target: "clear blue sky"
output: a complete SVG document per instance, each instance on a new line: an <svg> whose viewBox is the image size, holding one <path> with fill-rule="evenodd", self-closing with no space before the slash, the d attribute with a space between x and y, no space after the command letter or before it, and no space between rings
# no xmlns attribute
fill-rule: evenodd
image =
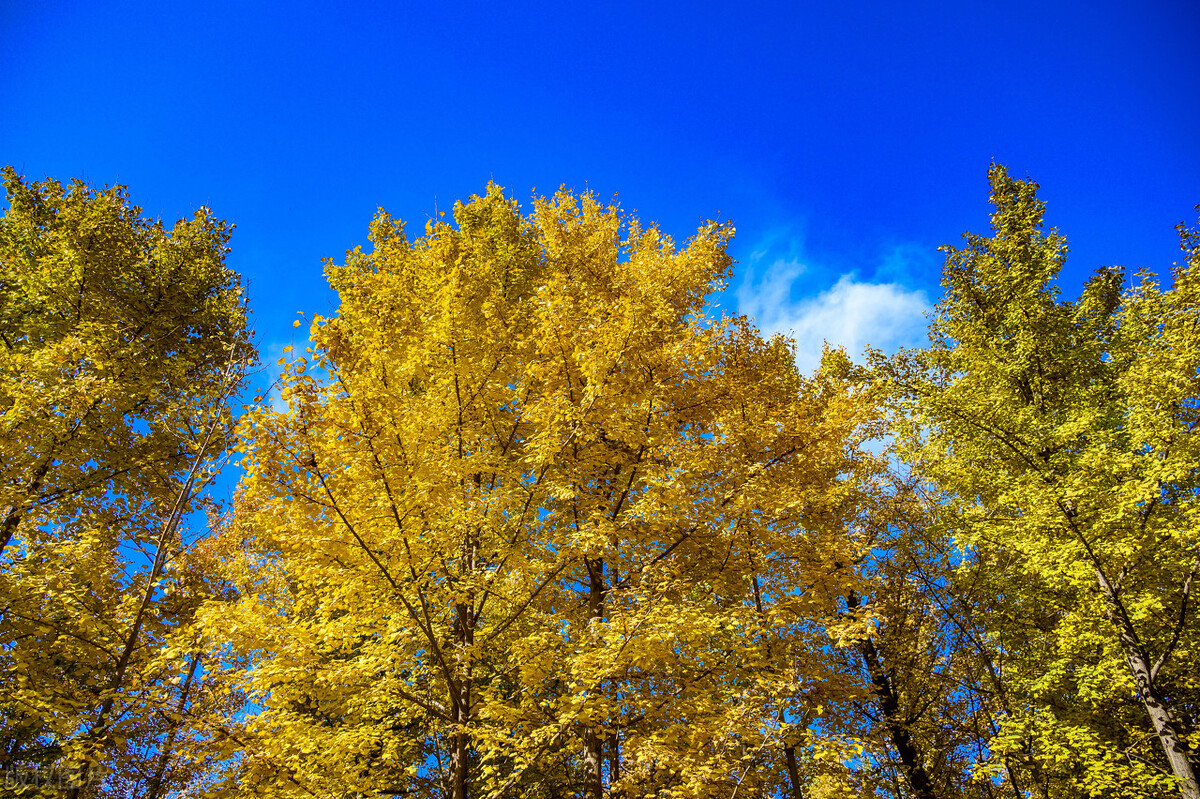
<svg viewBox="0 0 1200 799"><path fill-rule="evenodd" d="M753 312L768 330L795 330L804 348L826 336L850 345L910 343L919 333L921 308L937 296L938 246L987 227L986 168L993 159L1041 182L1051 222L1070 238L1073 253L1063 286L1073 294L1084 274L1102 263L1164 270L1179 257L1173 225L1195 219L1200 185L1200 2L833 3L437 3L371 3L332 12L315 3L4 2L0 8L0 160L28 176L124 183L147 213L172 221L204 203L237 225L229 263L247 278L266 359L291 338L294 315L331 312L319 261L366 242L367 224L379 205L419 230L425 218L497 180L522 200L564 184L610 196L682 239L707 217L734 221L739 275L722 302Z"/></svg>

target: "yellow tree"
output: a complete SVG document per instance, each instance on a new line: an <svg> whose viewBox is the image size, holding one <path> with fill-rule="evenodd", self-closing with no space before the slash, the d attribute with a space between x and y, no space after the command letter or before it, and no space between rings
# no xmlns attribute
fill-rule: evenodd
<svg viewBox="0 0 1200 799"><path fill-rule="evenodd" d="M178 693L151 664L162 642L194 609L195 599L177 591L187 571L177 562L179 521L193 507L192 496L224 447L230 420L228 401L250 356L244 299L236 276L223 265L229 228L204 209L170 229L142 218L121 187L94 191L83 184L29 183L4 169L9 208L0 222L0 625L0 706L3 767L30 792L69 776L82 780L97 761L113 768L117 752L129 752L131 763L155 748L163 726L149 695Z"/></svg>
<svg viewBox="0 0 1200 799"><path fill-rule="evenodd" d="M492 185L485 195L454 207L455 225L431 221L424 237L410 242L400 224L381 212L372 227L373 252L354 251L326 272L340 299L338 314L312 323L310 352L288 363L280 385L287 411L256 410L243 427L246 468L233 535L244 555L229 576L242 587L241 601L210 606L205 624L231 664L225 676L261 709L228 734L246 748L235 782L247 791L282 795L597 796L661 790L680 795L724 795L770 782L769 768L787 745L779 703L794 700L796 674L819 657L847 578L835 566L853 557L856 543L840 523L855 465L852 442L864 401L835 368L816 381L801 380L786 341L764 342L743 319L708 319L704 304L729 273L728 227L707 223L685 247L586 195L538 199L529 218ZM761 595L768 591L806 621L776 645Z"/></svg>
<svg viewBox="0 0 1200 799"><path fill-rule="evenodd" d="M847 612L873 615L869 630L836 654L857 691L846 691L833 715L868 749L857 775L884 795L909 795L923 799L993 797L996 786L979 772L985 764L996 767L1018 796L1030 783L1010 753L997 754L989 750L1002 714L1009 710L1008 653L1020 632L1000 644L989 625L1000 613L1013 614L1014 606L997 595L990 573L999 563L982 563L964 553L954 516L947 514L928 484L893 470L861 506L862 524L873 531L869 554L857 567L863 570L864 595L847 595ZM1030 614L1025 632L1039 621Z"/></svg>
<svg viewBox="0 0 1200 799"><path fill-rule="evenodd" d="M1036 199L1036 183L1011 179L1001 166L990 171L993 236L968 235L963 249L947 248L943 299L933 325L931 349L903 358L891 369L908 417L901 431L911 463L954 499L948 508L972 557L986 565L995 592L1009 604L991 616L990 633L1009 657L1008 679L1025 707L1013 707L991 749L998 754L1026 752L1050 780L1037 782L1041 790L1136 796L1175 790L1188 799L1200 796L1196 775L1197 620L1190 594L1200 555L1196 534L1200 497L1200 449L1196 432L1200 386L1200 256L1196 234L1181 229L1186 261L1173 270L1173 286L1161 289L1147 273L1128 289L1120 269L1101 269L1074 303L1061 301L1055 282L1067 249L1057 231L1042 231L1043 204Z"/></svg>

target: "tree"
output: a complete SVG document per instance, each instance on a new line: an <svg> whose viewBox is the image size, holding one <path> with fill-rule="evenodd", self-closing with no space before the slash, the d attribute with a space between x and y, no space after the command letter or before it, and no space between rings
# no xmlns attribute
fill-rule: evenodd
<svg viewBox="0 0 1200 799"><path fill-rule="evenodd" d="M236 276L223 265L229 228L203 208L170 229L142 218L122 187L94 190L77 181L66 188L55 180L27 183L10 168L3 170L9 206L0 223L0 547L0 704L3 769L11 774L28 770L28 789L61 787L62 780L86 781L96 765L118 770L156 750L164 730L162 702L176 702L180 691L159 657L167 641L185 625L199 598L192 590L205 581L180 559L180 520L195 508L194 491L208 479L227 439L231 418L228 405L253 354L246 325L245 300Z"/></svg>
<svg viewBox="0 0 1200 799"><path fill-rule="evenodd" d="M1010 657L1008 678L1025 706L1011 709L991 747L995 753L1026 751L1070 794L1155 795L1173 786L1187 799L1200 796L1196 777L1197 621L1190 595L1200 553L1196 535L1200 477L1196 429L1200 388L1200 250L1196 233L1180 228L1186 260L1172 271L1173 286L1161 289L1146 272L1127 290L1121 269L1103 268L1087 283L1078 302L1061 301L1054 280L1065 260L1066 244L1056 231L1042 231L1043 206L1031 181L1013 180L1001 166L990 170L993 236L967 235L964 248L947 248L943 297L931 330L931 348L899 358L891 367L906 457L919 473L953 498L948 508L972 557L991 568L996 593L1008 603L988 631ZM1021 617L1029 610L1043 621L1026 626Z"/></svg>
<svg viewBox="0 0 1200 799"><path fill-rule="evenodd" d="M961 526L929 484L910 474L901 474L896 463L859 511L871 531L869 555L860 563L864 596L847 595L847 612L872 616L868 632L838 654L859 692L846 692L847 704L834 710L840 724L863 742L868 754L860 771L884 795L935 797L996 797L1000 789L1022 797L1037 784L1021 752L995 752L991 747L1003 715L1011 712L1010 655L1037 637L1042 616L1013 604L997 586L993 573L1000 564L974 558L958 535ZM1015 615L1025 621L1019 628L1012 619L997 625L999 617ZM1012 637L998 638L1000 629Z"/></svg>
<svg viewBox="0 0 1200 799"><path fill-rule="evenodd" d="M244 554L229 572L243 598L206 611L208 634L237 666L224 677L261 709L231 733L247 747L228 788L258 795L599 796L665 791L682 796L728 795L769 785L796 718L798 674L820 674L838 599L852 582L835 565L855 557L857 543L839 522L851 504L855 438L865 402L832 361L817 379L801 380L785 340L763 341L744 319L705 317L706 298L727 276L729 227L708 223L684 247L585 194L538 199L529 218L494 185L410 242L400 224L381 212L372 227L373 252L353 251L326 272L341 301L336 317L314 320L309 351L286 364L280 395L287 411L258 408L242 428L246 470L233 533ZM771 627L771 614L792 618L786 640Z"/></svg>

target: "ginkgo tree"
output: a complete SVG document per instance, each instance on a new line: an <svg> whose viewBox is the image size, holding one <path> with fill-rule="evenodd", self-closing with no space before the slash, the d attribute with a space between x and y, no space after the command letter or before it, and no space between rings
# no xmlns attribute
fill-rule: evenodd
<svg viewBox="0 0 1200 799"><path fill-rule="evenodd" d="M1042 227L1044 209L1033 182L1014 179L995 165L990 173L994 210L991 236L967 235L964 248L947 248L943 299L937 309L928 350L904 354L884 369L897 391L896 420L904 458L948 499L940 509L972 564L983 565L995 603L980 612L990 645L1005 656L1008 706L989 751L1030 765L1029 788L1048 796L1197 796L1197 720L1200 707L1197 661L1200 633L1192 590L1200 559L1200 439L1196 436L1200 413L1200 249L1197 234L1180 227L1186 260L1172 270L1170 287L1160 287L1151 274L1140 273L1130 282L1120 268L1099 269L1076 302L1061 301L1055 280L1067 254L1063 237Z"/></svg>
<svg viewBox="0 0 1200 799"><path fill-rule="evenodd" d="M242 754L224 791L249 795L576 796L710 796L782 790L798 797L813 778L821 730L814 727L833 626L851 634L838 600L855 586L851 563L862 546L845 521L866 462L858 448L875 399L835 352L815 378L801 378L786 340L764 341L744 318L709 318L705 305L730 272L729 226L706 223L685 246L586 194L537 199L529 217L494 184L411 241L400 223L381 212L371 227L372 251L355 250L326 273L340 300L337 315L312 322L309 349L286 360L278 401L287 409L257 408L242 425L246 472L228 538L227 576L242 592L239 601L209 605L204 624L231 689L244 692L257 711L226 725L226 740Z"/></svg>
<svg viewBox="0 0 1200 799"><path fill-rule="evenodd" d="M9 207L0 222L0 767L19 795L334 797L812 797L1197 796L1200 684L1196 678L1200 404L1200 232L1180 228L1186 259L1164 289L1149 275L1102 268L1075 302L1062 302L1055 281L1067 248L1056 231L1045 231L1035 185L992 167L993 232L946 251L945 294L931 326L931 346L861 367L828 349L814 375L800 375L787 339L764 339L744 317L714 314L710 301L731 273L730 226L707 222L684 245L587 193L537 198L528 216L494 184L413 239L383 211L371 225L371 246L325 268L340 307L311 325L307 351L286 354L276 400L246 413L235 436L230 404L252 359L243 292L224 262L229 227L204 210L170 228L144 219L122 190L27 182L6 170ZM246 468L231 511L189 536L198 493L235 440ZM864 444L887 433L895 442L877 457Z"/></svg>
<svg viewBox="0 0 1200 799"><path fill-rule="evenodd" d="M211 582L182 556L181 519L196 507L193 497L225 447L232 422L228 404L252 358L243 292L236 275L224 266L230 228L205 209L171 227L145 219L121 187L94 190L82 183L29 182L5 168L8 207L0 223L0 756L6 777L24 795L95 794L105 772L116 782L157 785L152 796L183 783L171 778L171 746L180 731L167 712L195 699L195 668L160 658L167 640L184 628ZM163 769L140 775L140 764L148 757Z"/></svg>

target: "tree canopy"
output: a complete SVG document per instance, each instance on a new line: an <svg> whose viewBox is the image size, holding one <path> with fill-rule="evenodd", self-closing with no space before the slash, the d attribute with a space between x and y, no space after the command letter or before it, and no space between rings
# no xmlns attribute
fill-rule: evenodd
<svg viewBox="0 0 1200 799"><path fill-rule="evenodd" d="M1191 593L1199 563L1200 451L1196 438L1200 390L1200 231L1179 227L1185 257L1163 287L1152 274L1102 267L1072 302L1058 283L1066 239L1045 227L1036 184L991 167L992 231L944 248L943 290L924 349L872 354L864 366L828 346L815 373L800 374L789 339L762 336L749 318L721 312L712 300L732 273L730 225L708 222L683 244L589 193L536 198L528 213L494 184L415 236L382 210L370 226L370 244L324 266L338 309L312 320L302 351L287 350L272 395L232 410L254 358L243 289L224 263L230 227L205 209L171 227L145 219L123 189L27 182L6 169L9 207L0 224L0 513L0 767L16 795L156 799L168 796L630 799L637 797L1197 798L1200 627ZM239 459L242 479L225 507L203 490L228 456Z"/></svg>
<svg viewBox="0 0 1200 799"><path fill-rule="evenodd" d="M1200 556L1197 538L1200 468L1197 433L1200 360L1197 235L1180 227L1186 261L1171 272L1175 284L1164 290L1147 272L1134 276L1129 288L1120 268L1099 269L1075 302L1062 301L1055 280L1067 252L1060 234L1042 229L1043 205L1035 196L1036 184L1012 179L1002 167L992 167L993 236L968 235L962 249L946 248L945 295L931 327L931 349L904 356L887 370L898 389L897 421L902 457L945 494L937 513L948 515L953 535L975 561L993 565L989 588L1006 601L986 623L994 646L1004 653L1011 700L992 745L993 754L1025 757L1034 765L1033 785L1068 784L1091 795L1143 795L1146 790L1168 793L1176 780L1184 797L1200 796L1196 780L1197 618L1189 599Z"/></svg>
<svg viewBox="0 0 1200 799"><path fill-rule="evenodd" d="M494 186L410 243L399 224L382 214L372 226L373 253L354 252L326 271L341 300L336 317L313 322L311 351L287 364L280 394L288 410L255 409L243 427L248 474L239 497L239 533L247 543L243 580L264 580L259 563L273 564L271 580L212 621L242 658L264 652L251 671L229 676L263 708L245 729L259 746L236 780L279 795L397 792L452 795L587 795L648 789L708 793L771 780L765 764L779 752L796 682L827 646L819 624L837 614L838 563L854 559L858 544L845 525L862 400L836 371L802 380L784 340L764 341L740 318L707 319L705 300L729 273L728 228L709 223L684 247L587 195L539 200L528 218ZM815 624L781 638L763 615L763 595Z"/></svg>
<svg viewBox="0 0 1200 799"><path fill-rule="evenodd" d="M95 191L80 183L26 183L8 168L4 171L9 208L0 222L0 471L0 719L5 778L24 789L58 795L102 764L114 785L133 779L142 758L163 748L174 733L160 711L192 687L172 684L177 664L160 656L207 594L205 580L181 554L178 520L193 509L196 484L206 481L232 427L227 400L238 391L245 366L252 358L244 297L237 276L224 266L229 227L204 209L170 228L145 220L120 187Z"/></svg>

